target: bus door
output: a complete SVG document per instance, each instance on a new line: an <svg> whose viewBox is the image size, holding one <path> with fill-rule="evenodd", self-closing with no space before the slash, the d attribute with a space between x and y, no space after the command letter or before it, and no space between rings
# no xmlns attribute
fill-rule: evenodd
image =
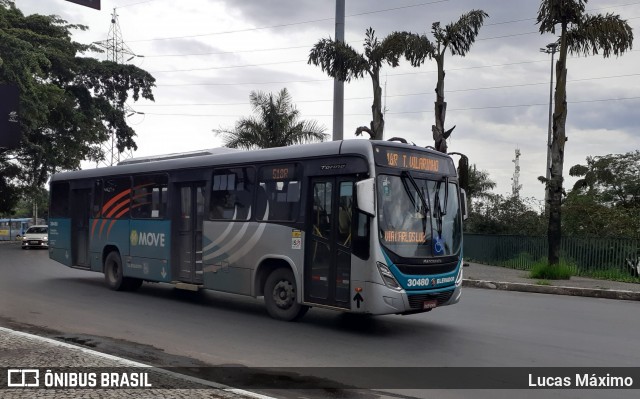
<svg viewBox="0 0 640 399"><path fill-rule="evenodd" d="M343 308L350 308L350 293L352 238L352 216L354 183L355 179L349 177L335 176L313 178L310 185L308 218L306 232L307 241L306 245L304 281L305 285L304 289L305 301Z"/></svg>
<svg viewBox="0 0 640 399"><path fill-rule="evenodd" d="M72 265L90 268L89 249L89 235L90 229L89 224L89 220L91 213L91 206L92 202L91 197L92 188L74 188L71 189L70 213L71 215L71 239Z"/></svg>
<svg viewBox="0 0 640 399"><path fill-rule="evenodd" d="M177 228L177 245L175 248L177 252L177 259L179 267L179 277L180 281L198 284L203 283L202 242L203 222L205 202L205 182L193 182L191 183L178 185L177 190L179 196L178 205L179 210Z"/></svg>

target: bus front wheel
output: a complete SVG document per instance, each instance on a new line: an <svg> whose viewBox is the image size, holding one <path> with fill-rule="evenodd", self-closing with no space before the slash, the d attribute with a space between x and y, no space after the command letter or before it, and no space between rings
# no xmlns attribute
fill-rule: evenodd
<svg viewBox="0 0 640 399"><path fill-rule="evenodd" d="M266 307L269 314L274 318L285 321L294 321L302 317L308 311L308 306L302 305L297 301L297 291L295 278L291 269L285 268L278 268L270 273L265 283L264 290L264 295Z"/></svg>

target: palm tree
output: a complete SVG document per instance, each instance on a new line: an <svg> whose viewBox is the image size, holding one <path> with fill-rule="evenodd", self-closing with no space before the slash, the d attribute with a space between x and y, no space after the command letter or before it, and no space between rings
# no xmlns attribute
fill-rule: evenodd
<svg viewBox="0 0 640 399"><path fill-rule="evenodd" d="M475 198L488 200L492 195L489 191L496 187L496 183L489 177L489 173L485 170L478 170L476 164L468 166L468 180L467 195L471 201Z"/></svg>
<svg viewBox="0 0 640 399"><path fill-rule="evenodd" d="M437 77L435 111L435 125L431 126L436 150L447 154L446 139L450 136L455 126L448 130L444 130L447 104L444 100L444 80L445 76L444 65L444 59L447 49L453 55L465 56L474 42L484 21L489 15L481 10L473 10L461 16L457 22L442 27L439 22L433 23L431 31L436 43L431 42L427 36L403 32L392 34L406 37L407 45L405 56L411 63L415 67L422 65L427 58L435 60L437 65Z"/></svg>
<svg viewBox="0 0 640 399"><path fill-rule="evenodd" d="M250 103L257 116L244 118L237 121L234 129L213 129L214 133L223 135L223 139L226 147L252 150L250 149L280 147L311 142L324 141L329 135L323 132L326 130L315 121L299 121L299 111L291 104L292 99L285 87L275 96L271 93L267 94L254 91L250 92Z"/></svg>
<svg viewBox="0 0 640 399"><path fill-rule="evenodd" d="M565 129L567 114L566 89L567 76L566 61L568 52L572 54L596 55L601 49L603 57L607 58L612 54L619 56L632 47L633 36L631 27L617 15L611 13L592 15L585 13L586 0L542 0L538 13L537 20L541 34L548 33L556 34L556 28L559 24L560 35L559 42L560 48L556 68L556 87L554 97L553 129L551 147L550 180L545 182L549 200L548 249L548 264L553 265L559 264L561 236L561 212L564 153L565 143L567 139Z"/></svg>
<svg viewBox="0 0 640 399"><path fill-rule="evenodd" d="M375 37L375 31L370 27L366 32L364 47L364 54L359 53L346 43L330 39L322 39L314 45L310 52L308 63L318 66L330 76L339 80L348 82L354 78L362 78L366 72L372 78L373 94L372 115L373 119L370 123L370 127L362 126L356 130L356 136L365 131L374 139L379 140L383 138L384 126L384 120L382 110L382 89L380 85L380 71L384 62L394 67L398 66L400 57L404 51L404 43L401 36L388 37L380 41Z"/></svg>

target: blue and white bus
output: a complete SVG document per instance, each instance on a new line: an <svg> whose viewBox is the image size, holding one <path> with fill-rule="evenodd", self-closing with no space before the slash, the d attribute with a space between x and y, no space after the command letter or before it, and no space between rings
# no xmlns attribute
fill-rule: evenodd
<svg viewBox="0 0 640 399"><path fill-rule="evenodd" d="M263 296L269 315L282 320L298 320L311 306L374 315L420 313L460 301L462 277L462 224L466 210L464 193L459 186L456 168L449 155L395 141L348 140L242 152L224 148L196 153L125 161L116 166L55 174L51 180L49 249L51 258L70 267L104 273L107 285L114 290L136 290L144 281L174 284L177 288L214 290L256 297Z"/></svg>
<svg viewBox="0 0 640 399"><path fill-rule="evenodd" d="M31 226L35 224L45 224L44 219L38 218L34 223L34 218L0 218L0 241L9 241L19 239L23 237L27 229Z"/></svg>

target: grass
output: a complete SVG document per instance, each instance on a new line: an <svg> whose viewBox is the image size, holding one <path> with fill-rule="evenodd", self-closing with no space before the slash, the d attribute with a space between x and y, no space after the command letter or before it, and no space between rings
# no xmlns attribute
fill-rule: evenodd
<svg viewBox="0 0 640 399"><path fill-rule="evenodd" d="M544 286L550 286L551 284L551 282L547 280L539 280L534 284Z"/></svg>
<svg viewBox="0 0 640 399"><path fill-rule="evenodd" d="M640 277L636 277L627 272L623 271L619 269L607 269L603 270L585 270L581 271L580 275L584 277L607 280L624 282L635 283L640 283Z"/></svg>
<svg viewBox="0 0 640 399"><path fill-rule="evenodd" d="M550 265L545 261L541 260L535 263L534 263L530 271L530 277L534 279L553 280L565 280L570 279L571 276L575 274L576 267L575 265L564 260L561 260L559 264L555 265Z"/></svg>

